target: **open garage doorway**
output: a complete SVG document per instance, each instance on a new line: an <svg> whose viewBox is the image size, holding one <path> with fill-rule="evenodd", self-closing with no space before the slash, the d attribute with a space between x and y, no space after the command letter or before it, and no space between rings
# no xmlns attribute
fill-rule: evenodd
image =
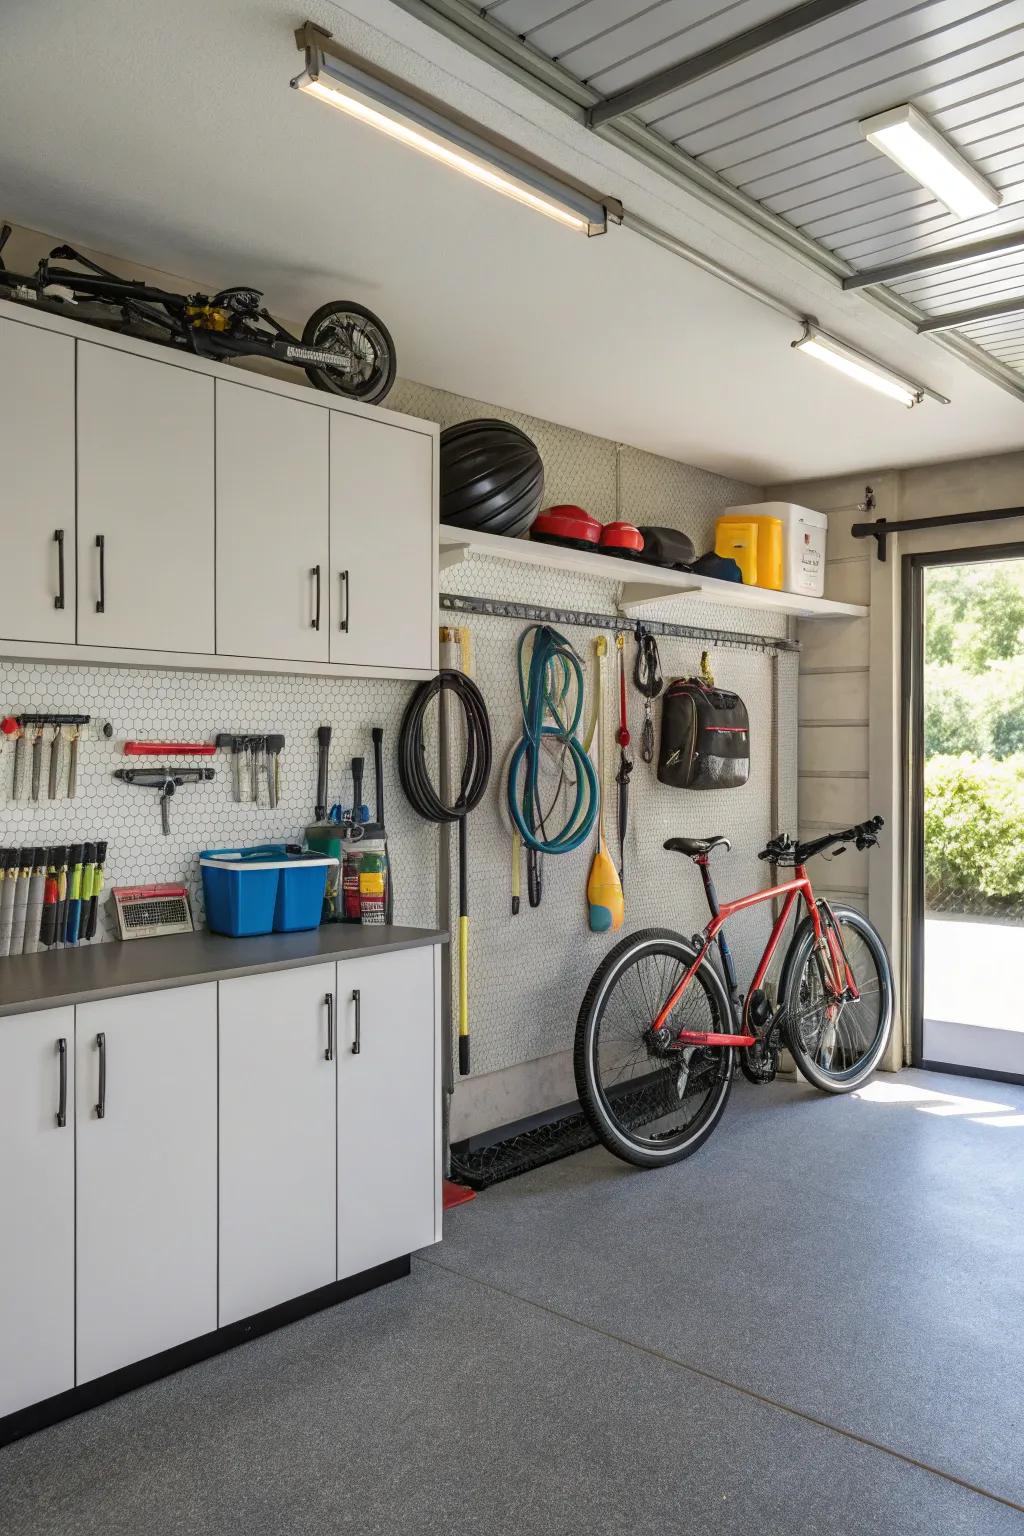
<svg viewBox="0 0 1024 1536"><path fill-rule="evenodd" d="M906 556L904 590L911 707L909 767L911 826L911 1002L914 1063L1024 1080L1024 593L1024 545Z"/></svg>

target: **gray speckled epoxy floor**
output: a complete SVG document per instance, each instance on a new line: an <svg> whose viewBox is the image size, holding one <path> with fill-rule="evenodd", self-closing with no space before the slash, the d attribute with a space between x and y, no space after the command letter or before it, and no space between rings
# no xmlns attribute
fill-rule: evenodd
<svg viewBox="0 0 1024 1536"><path fill-rule="evenodd" d="M709 1535L976 1536L1024 1530L1024 1088L908 1072L877 1078L870 1097L828 1100L795 1085L737 1089L722 1127L697 1157L659 1174L637 1174L597 1150L499 1187L448 1217L445 1244L415 1262L410 1279L342 1305L0 1451L1 1536L194 1536L437 1533L441 1536L662 1536L700 1531Z"/></svg>

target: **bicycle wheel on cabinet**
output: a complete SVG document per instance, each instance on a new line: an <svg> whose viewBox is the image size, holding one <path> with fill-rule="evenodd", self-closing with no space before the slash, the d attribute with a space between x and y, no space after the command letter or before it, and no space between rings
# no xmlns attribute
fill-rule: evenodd
<svg viewBox="0 0 1024 1536"><path fill-rule="evenodd" d="M623 1160L648 1169L685 1159L709 1137L726 1107L731 1085L734 1052L728 1047L690 1047L669 1052L656 1047L649 1028L664 1003L697 956L691 945L670 931L651 929L628 936L611 951L593 976L580 1009L575 1037L574 1066L578 1096L585 1113L603 1146ZM707 960L700 967L670 1017L673 1027L721 1033L733 1030L728 1000L718 974Z"/></svg>
<svg viewBox="0 0 1024 1536"><path fill-rule="evenodd" d="M892 1027L894 988L890 962L882 939L867 918L853 908L821 904L822 924L829 923L829 910L836 921L836 931L859 996L836 1001L825 982L825 967L816 947L809 919L797 931L786 959L779 990L785 1010L785 1040L802 1074L816 1087L829 1093L847 1093L864 1083L877 1066L887 1046Z"/></svg>

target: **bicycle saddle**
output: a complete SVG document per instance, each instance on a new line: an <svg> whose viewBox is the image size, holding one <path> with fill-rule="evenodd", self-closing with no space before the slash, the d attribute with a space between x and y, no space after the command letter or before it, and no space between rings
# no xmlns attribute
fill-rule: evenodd
<svg viewBox="0 0 1024 1536"><path fill-rule="evenodd" d="M727 852L731 847L730 841L723 836L716 835L705 838L674 837L667 840L663 845L666 850L680 852L690 857L707 854L718 846L723 846Z"/></svg>

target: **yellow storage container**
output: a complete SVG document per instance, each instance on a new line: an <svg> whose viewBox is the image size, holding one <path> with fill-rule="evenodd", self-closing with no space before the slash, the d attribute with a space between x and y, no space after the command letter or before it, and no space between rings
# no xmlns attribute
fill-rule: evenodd
<svg viewBox="0 0 1024 1536"><path fill-rule="evenodd" d="M781 590L783 585L783 521L777 517L746 514L739 516L726 513L719 516L716 521L715 554L734 559L740 568L744 584L754 585L773 590Z"/></svg>

